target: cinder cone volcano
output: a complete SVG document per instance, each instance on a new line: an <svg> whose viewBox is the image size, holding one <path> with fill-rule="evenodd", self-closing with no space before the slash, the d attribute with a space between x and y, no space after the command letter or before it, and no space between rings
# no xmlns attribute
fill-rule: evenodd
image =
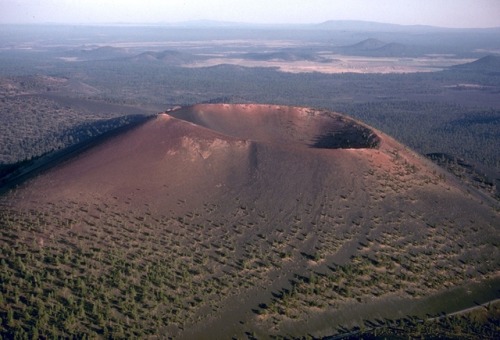
<svg viewBox="0 0 500 340"><path fill-rule="evenodd" d="M32 253L63 260L61 278L39 289L50 290L68 275L90 287L101 285L96 291L87 289L87 295L70 285L60 294L42 296L46 304L56 305L61 301L98 301L110 328L116 335L139 336L133 330L142 329L142 334L188 338L217 338L279 335L293 337L337 334L340 325L353 327L369 320L431 314L455 310L496 296L498 284L498 212L487 202L455 182L437 167L379 131L335 112L286 106L206 104L183 108L161 114L132 130L115 137L38 176L4 198L2 250L21 244ZM77 322L82 333L105 332L90 306ZM25 267L38 268L35 255ZM59 268L47 259L47 271ZM24 287L26 296L37 293Z"/></svg>

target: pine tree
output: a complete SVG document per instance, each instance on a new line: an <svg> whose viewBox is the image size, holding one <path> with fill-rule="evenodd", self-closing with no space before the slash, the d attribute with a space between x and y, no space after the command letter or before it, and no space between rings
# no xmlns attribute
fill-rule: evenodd
<svg viewBox="0 0 500 340"><path fill-rule="evenodd" d="M34 340L40 339L39 338L39 332L37 327L35 325L32 329L31 338Z"/></svg>
<svg viewBox="0 0 500 340"><path fill-rule="evenodd" d="M11 310L10 308L7 312L7 324L9 327L13 327L14 325L14 316L12 308Z"/></svg>

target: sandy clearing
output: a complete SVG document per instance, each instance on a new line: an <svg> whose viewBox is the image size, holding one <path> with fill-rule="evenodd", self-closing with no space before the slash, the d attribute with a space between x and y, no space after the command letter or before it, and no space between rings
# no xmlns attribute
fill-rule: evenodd
<svg viewBox="0 0 500 340"><path fill-rule="evenodd" d="M322 55L333 60L331 63L327 63L307 61L282 61L278 60L264 61L256 61L237 58L214 58L183 65L185 67L195 68L216 66L223 64L227 64L248 67L265 67L276 68L283 72L296 73L301 73L316 72L329 74L344 73L402 73L431 72L440 71L450 66L461 64L473 61L475 59L426 57L418 58L390 58L384 57L378 58L338 55Z"/></svg>

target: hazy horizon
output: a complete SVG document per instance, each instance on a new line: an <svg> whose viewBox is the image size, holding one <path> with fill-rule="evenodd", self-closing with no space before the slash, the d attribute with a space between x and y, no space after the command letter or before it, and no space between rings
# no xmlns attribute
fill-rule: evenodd
<svg viewBox="0 0 500 340"><path fill-rule="evenodd" d="M27 0L0 0L0 24L160 24L173 24L194 21L210 21L257 24L316 24L331 20L354 20L405 25L424 25L454 28L477 28L500 27L500 1L492 0L389 0L374 1L368 0L343 1L313 0L309 1L293 0L284 1L280 0L271 1L257 0L251 2L223 0L202 1L188 1L174 0L166 2L157 0L144 1L130 0L92 0L81 2L70 0L48 0L43 2Z"/></svg>

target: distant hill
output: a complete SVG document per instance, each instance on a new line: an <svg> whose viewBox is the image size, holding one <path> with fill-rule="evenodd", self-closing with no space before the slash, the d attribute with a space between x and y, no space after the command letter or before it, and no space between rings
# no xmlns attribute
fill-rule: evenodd
<svg viewBox="0 0 500 340"><path fill-rule="evenodd" d="M330 20L319 23L314 23L300 24L294 23L282 24L262 23L240 22L235 22L208 20L194 20L174 23L166 22L160 22L156 24L162 26L188 28L216 28L214 29L227 28L271 29L297 29L320 30L345 31L364 32L387 32L416 33L439 32L448 32L468 30L481 31L498 31L500 27L482 28L454 28L425 25L407 25L369 21L357 20Z"/></svg>
<svg viewBox="0 0 500 340"><path fill-rule="evenodd" d="M496 55L489 55L472 62L453 66L449 69L453 70L464 71L484 72L491 73L491 72L496 73L500 73L500 56Z"/></svg>
<svg viewBox="0 0 500 340"><path fill-rule="evenodd" d="M100 60L113 59L123 57L128 55L129 53L128 49L123 48L119 48L111 46L93 46L89 47L85 46L74 50L68 51L67 55L71 57L75 57L81 60Z"/></svg>
<svg viewBox="0 0 500 340"><path fill-rule="evenodd" d="M316 28L324 29L337 30L359 31L374 32L388 31L397 32L416 32L439 31L448 31L453 29L440 27L421 25L404 25L385 23L367 21L351 20L330 20L319 24L315 25Z"/></svg>
<svg viewBox="0 0 500 340"><path fill-rule="evenodd" d="M378 49L388 44L384 42L377 39L371 38L368 39L364 40L355 44L348 46L344 47L346 48L350 48L354 50L369 50Z"/></svg>
<svg viewBox="0 0 500 340"><path fill-rule="evenodd" d="M148 51L135 56L129 58L129 60L136 61L160 61L164 63L169 64L178 65L192 62L205 59L205 58L188 53L172 50L166 50L158 52L152 51Z"/></svg>
<svg viewBox="0 0 500 340"><path fill-rule="evenodd" d="M401 56L403 57L408 55L409 49L406 45L398 43L389 43L375 50L375 52L379 53L384 56Z"/></svg>
<svg viewBox="0 0 500 340"><path fill-rule="evenodd" d="M109 55L126 54L127 50L126 49L109 46L103 46L95 48L94 48L86 50L87 49L81 50L82 54L93 55Z"/></svg>
<svg viewBox="0 0 500 340"><path fill-rule="evenodd" d="M164 25L177 27L210 28L251 28L256 29L265 28L282 28L309 29L332 30L366 31L398 31L440 29L439 27L425 26L414 26L393 24L376 22L352 20L331 20L320 23L304 24L273 24L251 23L234 22L203 20L198 20L196 21L188 21L177 23L161 23Z"/></svg>
<svg viewBox="0 0 500 340"><path fill-rule="evenodd" d="M413 54L417 51L414 51L408 46L404 44L392 42L391 43L387 43L377 39L369 38L355 44L351 45L343 46L335 48L335 51L342 54L367 56L382 57L386 56L389 57L405 57Z"/></svg>

